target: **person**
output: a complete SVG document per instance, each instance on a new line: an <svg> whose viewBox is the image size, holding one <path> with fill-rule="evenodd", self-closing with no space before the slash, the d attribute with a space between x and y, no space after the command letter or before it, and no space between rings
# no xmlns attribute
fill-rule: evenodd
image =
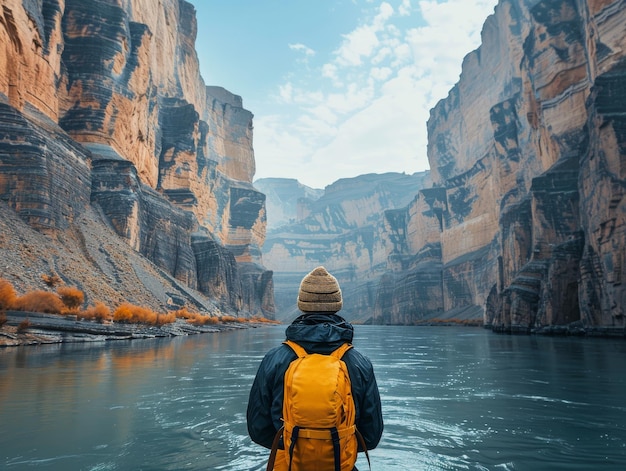
<svg viewBox="0 0 626 471"><path fill-rule="evenodd" d="M318 267L303 278L300 285L297 301L298 309L303 312L286 328L286 340L297 343L309 353L329 354L345 343L352 343L354 331L353 326L336 313L344 306L341 291L338 281L323 267ZM262 360L250 391L247 412L247 425L250 438L256 443L270 450L277 433L283 425L283 410L284 376L289 366L297 357L293 349L284 343L268 351ZM377 446L381 438L384 426L379 392L372 365L369 359L354 348L350 348L342 357L347 367L351 385L355 409L355 424L363 439L359 444L359 451L363 452L363 444L369 451ZM277 460L286 460L284 453ZM281 469L277 461L275 469ZM282 442L279 447L284 448Z"/></svg>

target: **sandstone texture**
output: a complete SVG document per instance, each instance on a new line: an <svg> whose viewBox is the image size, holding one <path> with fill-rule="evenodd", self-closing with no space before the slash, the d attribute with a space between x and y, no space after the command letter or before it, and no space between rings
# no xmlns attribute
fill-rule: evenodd
<svg viewBox="0 0 626 471"><path fill-rule="evenodd" d="M339 180L328 186L320 197L293 180L283 179L269 179L261 183L269 199L287 200L293 194L292 204L297 208L283 212L290 223L269 230L263 250L263 262L273 271L276 309L278 318L288 320L298 315L296 300L300 281L304 275L319 265L325 266L339 280L345 304L340 314L353 321L365 321L371 317L377 294L380 278L387 270L388 258L399 250L404 242L404 218L396 214L410 203L418 190L430 186L428 171L411 175L395 173L363 175Z"/></svg>
<svg viewBox="0 0 626 471"><path fill-rule="evenodd" d="M279 227L294 223L305 218L305 211L308 216L308 209L310 205L324 195L324 190L311 188L302 184L297 179L283 178L263 178L254 181L254 187L266 195L267 230L270 231Z"/></svg>
<svg viewBox="0 0 626 471"><path fill-rule="evenodd" d="M459 81L432 110L428 123L430 178L408 188L407 201L391 201L377 180L360 177L332 184L318 200L307 202L296 222L269 233L263 256L275 273L277 307L291 317L300 276L310 267L323 263L340 279L346 301L342 313L350 319L378 323L407 324L439 321L480 323L496 331L521 333L626 335L626 16L626 0L501 0L483 26L481 47L466 56Z"/></svg>
<svg viewBox="0 0 626 471"><path fill-rule="evenodd" d="M417 255L412 269L395 273L407 283L418 274L424 276L437 260L441 265L441 308L450 316L472 313L495 330L511 332L599 329L624 333L626 301L625 266L626 232L626 1L502 0L483 26L481 47L465 57L459 82L432 111L428 123L429 143L428 152L434 188L420 192L406 222L409 252ZM421 307L413 312L418 318L427 311ZM383 322L389 313L377 312Z"/></svg>
<svg viewBox="0 0 626 471"><path fill-rule="evenodd" d="M19 261L23 256L17 241L29 231L37 232L26 237L37 245L28 250L47 254L36 270L56 270L66 283L84 287L89 297L130 300L133 289L143 289L142 303L162 306L165 296L138 275L135 286L117 282L109 293L99 288L89 292L90 279L114 277L121 267L101 261L89 250L94 234L102 237L97 243L112 245L109 259L128 258L127 247L155 272L159 286L174 286L186 302L231 313L273 317L273 274L263 266L261 251L266 231L265 196L252 185L255 167L252 139L252 113L243 108L242 99L221 87L206 86L200 74L195 45L197 27L193 5L181 0L38 0L4 0L0 12L0 199L4 229L0 241L4 260L17 260L3 268L2 276L23 290L41 288L32 274L25 275ZM61 262L63 249L76 254L72 262ZM27 226L17 228L11 211ZM68 238L68 245L58 246L57 241ZM88 274L78 267L89 267Z"/></svg>

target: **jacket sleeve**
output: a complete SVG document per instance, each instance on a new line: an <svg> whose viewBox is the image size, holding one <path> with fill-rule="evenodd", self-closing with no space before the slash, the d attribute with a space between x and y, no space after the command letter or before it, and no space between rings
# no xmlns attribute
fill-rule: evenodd
<svg viewBox="0 0 626 471"><path fill-rule="evenodd" d="M353 386L353 391L357 408L357 428L363 437L368 450L376 448L382 436L384 426L383 422L381 402L380 396L372 364L369 360L358 352L352 350L348 366ZM359 451L363 451L361 447L359 444Z"/></svg>
<svg viewBox="0 0 626 471"><path fill-rule="evenodd" d="M265 356L260 365L251 388L247 409L247 425L250 438L256 443L271 450L273 440L281 425L283 390L283 376L289 364L295 356L290 348L283 345L272 350Z"/></svg>

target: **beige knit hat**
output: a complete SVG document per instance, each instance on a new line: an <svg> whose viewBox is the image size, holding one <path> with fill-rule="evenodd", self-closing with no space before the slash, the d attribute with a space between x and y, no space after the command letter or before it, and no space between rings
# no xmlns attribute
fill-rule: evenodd
<svg viewBox="0 0 626 471"><path fill-rule="evenodd" d="M342 307L342 295L340 287L335 277L328 273L325 267L321 266L316 268L304 277L301 282L297 302L298 308L304 312L338 312Z"/></svg>

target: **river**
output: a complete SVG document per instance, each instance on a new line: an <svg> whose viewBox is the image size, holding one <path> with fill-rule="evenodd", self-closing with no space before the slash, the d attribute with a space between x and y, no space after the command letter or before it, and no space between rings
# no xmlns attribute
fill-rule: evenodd
<svg viewBox="0 0 626 471"><path fill-rule="evenodd" d="M379 447L370 453L373 471L470 470L622 470L626 461L626 342L618 339L578 338L498 335L476 327L388 327L356 326L354 345L373 361L383 402L385 431ZM245 415L248 391L264 353L282 340L285 326L272 326L219 333L164 339L10 348L0 350L0 470L222 470L241 471L264 470L268 452L250 441L246 432ZM357 464L361 471L369 469L361 456Z"/></svg>

